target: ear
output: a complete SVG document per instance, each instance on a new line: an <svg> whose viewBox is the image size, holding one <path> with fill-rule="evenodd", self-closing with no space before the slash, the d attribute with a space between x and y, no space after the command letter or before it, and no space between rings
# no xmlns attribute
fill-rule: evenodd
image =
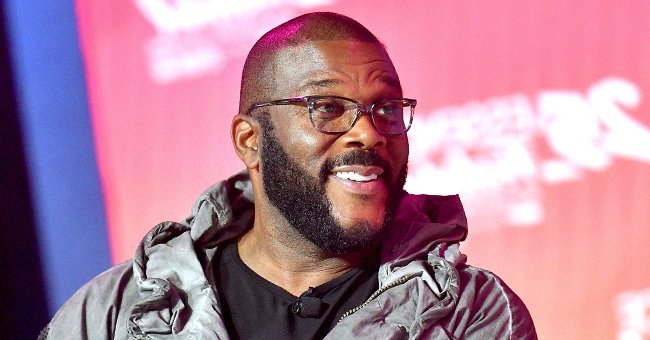
<svg viewBox="0 0 650 340"><path fill-rule="evenodd" d="M234 116L231 125L231 136L234 148L238 156L246 166L249 169L257 168L259 164L259 154L257 141L259 137L260 128L256 121L251 116L239 114Z"/></svg>

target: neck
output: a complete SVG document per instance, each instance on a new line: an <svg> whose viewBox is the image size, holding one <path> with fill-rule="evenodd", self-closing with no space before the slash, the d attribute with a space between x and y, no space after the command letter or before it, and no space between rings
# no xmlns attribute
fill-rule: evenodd
<svg viewBox="0 0 650 340"><path fill-rule="evenodd" d="M340 255L326 252L304 238L281 216L261 216L256 206L256 213L253 227L238 240L238 251L243 262L250 268L259 275L295 296L299 296L310 287L315 287L331 280L354 268L361 266L371 250L368 250Z"/></svg>

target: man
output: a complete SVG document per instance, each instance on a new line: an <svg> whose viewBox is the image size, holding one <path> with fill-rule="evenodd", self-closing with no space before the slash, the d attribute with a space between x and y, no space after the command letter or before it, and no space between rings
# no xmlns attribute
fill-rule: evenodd
<svg viewBox="0 0 650 340"><path fill-rule="evenodd" d="M43 334L46 338L189 339L241 338L246 339L347 339L353 337L385 339L514 338L536 338L533 323L523 303L497 276L466 264L457 244L467 236L466 220L458 196L414 196L404 192L408 154L407 131L411 123L415 100L403 98L399 78L383 45L370 32L354 20L334 13L311 13L294 19L269 31L252 47L243 70L239 113L233 119L231 134L235 151L248 170L208 189L193 207L191 216L181 223L166 222L155 227L141 242L133 261L111 269L84 286L56 315Z"/></svg>

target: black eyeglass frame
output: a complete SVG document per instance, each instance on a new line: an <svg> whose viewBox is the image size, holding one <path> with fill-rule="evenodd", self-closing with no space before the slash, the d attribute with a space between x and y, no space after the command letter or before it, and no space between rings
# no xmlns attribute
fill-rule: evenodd
<svg viewBox="0 0 650 340"><path fill-rule="evenodd" d="M406 98L398 98L381 100L368 104L362 104L352 99L340 96L303 96L276 100L265 102L260 102L252 104L247 111L248 116L254 110L258 108L279 105L297 105L302 104L307 106L310 119L312 126L317 130L321 132L331 134L344 133L350 130L364 111L369 114L373 125L378 132L383 135L397 135L405 133L409 130L412 125L415 107L418 100ZM355 115L347 128L341 130L331 131L327 131L317 127L313 118L313 114L314 104L316 100L329 98L338 99L348 101L352 103L356 106L355 111ZM400 101L410 107L410 113L408 123L404 131L390 133L382 132L377 126L373 109L375 105L395 101Z"/></svg>

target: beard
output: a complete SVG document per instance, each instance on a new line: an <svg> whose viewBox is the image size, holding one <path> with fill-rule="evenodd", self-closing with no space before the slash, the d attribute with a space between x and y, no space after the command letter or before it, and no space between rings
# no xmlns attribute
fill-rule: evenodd
<svg viewBox="0 0 650 340"><path fill-rule="evenodd" d="M333 168L340 165L373 165L382 167L385 171L381 178L385 181L393 178L388 163L375 151L367 151L356 149L347 153L328 159L320 169L318 177L311 176L294 161L280 144L269 116L266 112L257 116L263 131L263 141L260 147L260 155L262 162L262 177L265 193L272 205L276 207L294 229L305 239L311 242L322 250L339 255L370 248L378 244L386 230L401 198L407 172L407 164L403 166L393 183L386 183L389 189L384 221L380 223L360 220L347 227L342 226L332 213L332 204L326 194L325 185Z"/></svg>

